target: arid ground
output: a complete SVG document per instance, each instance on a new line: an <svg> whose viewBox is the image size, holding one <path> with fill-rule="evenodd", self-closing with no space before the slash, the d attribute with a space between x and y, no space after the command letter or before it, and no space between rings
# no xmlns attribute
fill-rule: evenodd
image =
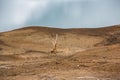
<svg viewBox="0 0 120 80"><path fill-rule="evenodd" d="M120 25L114 25L116 26L112 26L101 28L91 28L69 29L59 29L57 28L37 27L27 27L6 32L0 33L0 80L120 80ZM57 34L58 34L57 46L57 50L55 53L51 53L53 46L52 42L54 41L56 33Z"/></svg>

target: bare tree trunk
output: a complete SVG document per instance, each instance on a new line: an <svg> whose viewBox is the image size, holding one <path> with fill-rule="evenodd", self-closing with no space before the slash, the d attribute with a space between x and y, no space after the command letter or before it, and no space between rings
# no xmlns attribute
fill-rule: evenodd
<svg viewBox="0 0 120 80"><path fill-rule="evenodd" d="M54 53L55 54L57 50L57 46L58 34L56 34L55 40L51 43L53 43L53 50L52 48L51 53Z"/></svg>

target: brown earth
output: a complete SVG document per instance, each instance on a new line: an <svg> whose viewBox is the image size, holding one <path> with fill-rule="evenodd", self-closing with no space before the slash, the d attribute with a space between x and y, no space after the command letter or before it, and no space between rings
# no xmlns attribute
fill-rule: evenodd
<svg viewBox="0 0 120 80"><path fill-rule="evenodd" d="M11 31L0 33L0 80L120 80L120 29L120 25L117 25L108 27L100 28L92 28L70 29L65 29L51 28L35 26L31 27L27 27ZM57 50L56 54L54 54L50 53L53 47L52 42L55 38L56 33L57 35L58 33Z"/></svg>

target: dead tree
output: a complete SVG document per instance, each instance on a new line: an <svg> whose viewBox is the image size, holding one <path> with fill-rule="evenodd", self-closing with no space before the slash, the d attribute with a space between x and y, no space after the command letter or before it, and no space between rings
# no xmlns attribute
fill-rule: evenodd
<svg viewBox="0 0 120 80"><path fill-rule="evenodd" d="M53 47L51 51L51 53L54 53L54 55L57 51L57 46L58 34L56 34L55 40L52 41Z"/></svg>

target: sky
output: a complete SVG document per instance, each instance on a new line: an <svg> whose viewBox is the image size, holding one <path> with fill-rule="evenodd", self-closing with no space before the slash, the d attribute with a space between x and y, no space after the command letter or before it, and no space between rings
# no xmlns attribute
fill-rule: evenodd
<svg viewBox="0 0 120 80"><path fill-rule="evenodd" d="M27 26L44 26L62 28L90 28L103 27L112 25L116 25L120 24L120 0L0 0L0 32L8 31L11 30L24 27Z"/></svg>

